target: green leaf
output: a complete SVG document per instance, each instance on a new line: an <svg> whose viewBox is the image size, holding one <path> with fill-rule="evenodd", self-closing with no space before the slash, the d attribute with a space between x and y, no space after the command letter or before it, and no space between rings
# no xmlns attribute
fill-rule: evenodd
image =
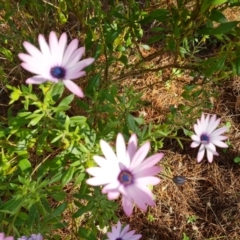
<svg viewBox="0 0 240 240"><path fill-rule="evenodd" d="M100 78L101 78L99 73L97 74L90 78L90 79L86 88L85 87L85 92L90 95L94 92L94 90L98 87L100 82Z"/></svg>
<svg viewBox="0 0 240 240"><path fill-rule="evenodd" d="M213 9L210 16L209 17L210 20L220 23L226 23L227 21L227 20L222 12L216 9Z"/></svg>
<svg viewBox="0 0 240 240"><path fill-rule="evenodd" d="M25 169L31 168L31 163L27 160L29 159L23 159L19 161L18 164L18 165L22 171L27 170Z"/></svg>
<svg viewBox="0 0 240 240"><path fill-rule="evenodd" d="M72 94L66 97L60 102L58 106L67 106L73 101L74 97L74 95Z"/></svg>
<svg viewBox="0 0 240 240"><path fill-rule="evenodd" d="M38 116L36 117L30 121L31 122L27 125L29 126L33 126L37 125L42 118L43 118L44 114L45 113L41 114L35 114Z"/></svg>
<svg viewBox="0 0 240 240"><path fill-rule="evenodd" d="M127 122L130 130L134 132L135 132L136 128L136 124L134 118L131 114L128 114L127 117Z"/></svg>
<svg viewBox="0 0 240 240"><path fill-rule="evenodd" d="M58 83L53 85L53 89L51 95L52 95L52 99L56 102L62 95L64 91L64 86L62 82L63 81L59 81Z"/></svg>
<svg viewBox="0 0 240 240"><path fill-rule="evenodd" d="M240 75L240 57L236 58L235 62L236 68L236 72L239 77Z"/></svg>
<svg viewBox="0 0 240 240"><path fill-rule="evenodd" d="M64 192L52 192L54 193L50 194L56 201L63 201L66 197L66 193Z"/></svg>
<svg viewBox="0 0 240 240"><path fill-rule="evenodd" d="M206 27L200 30L199 33L199 34L208 35L218 35L225 34L232 30L235 26L236 27L239 22L240 21L235 21L231 22L221 23L218 27L214 28Z"/></svg>
<svg viewBox="0 0 240 240"><path fill-rule="evenodd" d="M54 211L53 214L54 216L58 216L62 214L67 207L68 203L66 202L64 202L58 206Z"/></svg>
<svg viewBox="0 0 240 240"><path fill-rule="evenodd" d="M75 167L69 167L63 176L61 180L63 186L64 186L72 180L75 169Z"/></svg>
<svg viewBox="0 0 240 240"><path fill-rule="evenodd" d="M228 1L226 0L204 0L201 6L200 11L201 14L210 9L210 7L213 7L224 3Z"/></svg>
<svg viewBox="0 0 240 240"><path fill-rule="evenodd" d="M93 202L89 202L88 204L80 209L72 215L73 218L77 218L84 214L84 213L88 212L93 208L94 204Z"/></svg>

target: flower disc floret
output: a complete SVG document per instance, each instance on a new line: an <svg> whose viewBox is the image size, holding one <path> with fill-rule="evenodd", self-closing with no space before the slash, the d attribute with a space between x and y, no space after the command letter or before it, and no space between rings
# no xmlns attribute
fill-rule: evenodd
<svg viewBox="0 0 240 240"><path fill-rule="evenodd" d="M206 149L208 161L211 163L213 161L213 157L214 155L218 156L216 149L215 145L216 146L223 148L227 148L228 146L227 144L222 141L228 139L226 138L228 137L220 135L222 134L228 130L228 128L226 127L217 128L219 124L221 119L219 117L217 120L216 114L210 117L209 113L206 117L203 113L200 120L197 120L197 124L194 124L194 126L195 134L191 136L191 137L193 141L191 145L192 148L196 148L196 147L200 146L197 157L197 162L201 162L204 156Z"/></svg>
<svg viewBox="0 0 240 240"><path fill-rule="evenodd" d="M84 97L82 89L76 84L70 80L79 78L87 74L82 70L94 62L94 58L88 58L80 61L80 60L85 52L85 48L83 47L78 48L78 40L76 39L72 40L68 46L67 43L67 34L65 33L62 34L59 39L54 31L51 31L49 37L49 44L43 35L39 34L38 40L40 48L40 50L30 43L25 41L23 45L26 50L29 54L22 53L18 54L19 58L23 61L21 65L24 69L36 75L27 79L26 82L29 84L40 84L47 81L55 82L63 81L63 84L73 93L79 97Z"/></svg>
<svg viewBox="0 0 240 240"><path fill-rule="evenodd" d="M100 145L105 158L98 156L94 156L94 160L100 167L92 167L85 170L94 177L87 180L88 185L96 186L105 185L102 189L102 193L107 194L109 200L117 199L122 193L122 203L124 211L129 217L132 213L133 209L133 203L136 203L137 206L144 211L146 210L148 205L155 206L152 193L148 186L151 185L157 185L161 180L153 175L159 173L161 169L159 166L155 166L163 157L163 153L158 153L146 158L147 155L150 149L150 144L148 141L137 150L137 137L134 133L129 140L127 148L123 135L119 133L116 142L116 155L109 144L103 140L100 141Z"/></svg>

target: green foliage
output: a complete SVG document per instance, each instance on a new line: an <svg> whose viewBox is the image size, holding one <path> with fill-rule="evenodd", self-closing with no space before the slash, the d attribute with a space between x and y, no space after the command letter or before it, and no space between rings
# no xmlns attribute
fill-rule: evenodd
<svg viewBox="0 0 240 240"><path fill-rule="evenodd" d="M150 1L115 1L111 1L106 5L103 1L95 0L79 1L71 0L49 1L23 0L16 2L9 0L0 2L0 24L6 26L5 31L0 33L0 59L4 59L0 67L1 84L9 94L9 108L6 116L1 116L0 131L0 177L1 181L0 192L0 230L17 236L40 232L46 235L56 229L67 227L69 223L62 216L66 211L77 227L72 234L81 239L96 239L98 232L98 225L101 229L118 220L115 214L118 205L101 194L99 188L89 189L85 182L88 177L85 173L86 168L94 165L92 158L93 154L101 154L98 140L103 139L110 142L115 140L117 133L122 132L127 139L131 133L137 133L140 143L150 140L154 153L163 147L165 138L175 139L183 149L183 138L179 137L179 131L188 137L192 134L189 128L202 111L214 107L209 98L218 96L213 87L231 76L240 75L239 21L228 21L224 13L225 9L240 5L238 0L178 0L176 5L155 5ZM31 86L11 84L10 80L11 74L20 80L21 76L16 70L16 65L20 65L16 55L22 51L21 44L25 40L35 44L39 33L48 34L51 29L68 32L69 36L79 38L86 48L88 54L96 58L96 65L87 69L87 82L84 88L86 99L80 100L72 95L66 96L63 84L44 84L37 88ZM141 74L154 71L158 74L164 68L173 68L172 75L182 74L185 69L193 79L184 87L181 96L184 101L176 106L171 105L163 123L146 122L139 112L143 108L142 92L135 89L134 78ZM173 57L170 65L161 65L155 66L150 64L150 60L161 59L167 53ZM48 238L61 239L57 234ZM122 80L128 78L128 83L122 84ZM233 160L239 164L239 156ZM154 221L153 217L149 214L149 221ZM143 52L148 51L150 55L144 56ZM72 106L79 110L72 112ZM154 50L161 44L161 49ZM184 232L184 239L189 239ZM23 72L22 80L26 78Z"/></svg>

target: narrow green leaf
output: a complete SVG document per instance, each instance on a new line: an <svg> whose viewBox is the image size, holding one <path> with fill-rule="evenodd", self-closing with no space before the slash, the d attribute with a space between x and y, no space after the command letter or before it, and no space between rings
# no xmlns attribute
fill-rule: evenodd
<svg viewBox="0 0 240 240"><path fill-rule="evenodd" d="M61 180L63 186L64 186L72 180L75 169L75 167L69 167L66 172L63 176Z"/></svg>

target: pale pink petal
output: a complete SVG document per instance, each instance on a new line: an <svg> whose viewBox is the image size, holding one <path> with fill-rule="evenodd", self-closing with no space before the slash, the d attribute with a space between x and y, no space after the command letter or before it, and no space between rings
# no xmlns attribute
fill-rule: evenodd
<svg viewBox="0 0 240 240"><path fill-rule="evenodd" d="M20 64L22 65L21 66L26 70L32 73L42 75L44 71L43 72L44 68L43 66L42 68L40 64L40 66L35 64L31 64L24 62Z"/></svg>
<svg viewBox="0 0 240 240"><path fill-rule="evenodd" d="M150 149L150 142L147 142L141 146L137 151L134 156L131 163L131 169L132 169L140 165L147 155Z"/></svg>
<svg viewBox="0 0 240 240"><path fill-rule="evenodd" d="M92 177L94 178L87 179L86 182L88 185L95 186L105 185L106 184L110 182L108 181L112 181L107 177L103 178L97 177Z"/></svg>
<svg viewBox="0 0 240 240"><path fill-rule="evenodd" d="M125 189L127 193L127 196L131 198L141 210L146 211L147 207L146 203L145 202L145 196L143 192L137 188L135 187L129 187Z"/></svg>
<svg viewBox="0 0 240 240"><path fill-rule="evenodd" d="M69 45L68 45L64 54L63 60L62 62L63 66L67 67L65 66L67 66L67 62L69 61L72 56L73 53L77 50L78 46L78 41L79 43L78 39L75 39L71 41Z"/></svg>
<svg viewBox="0 0 240 240"><path fill-rule="evenodd" d="M221 141L215 140L210 142L214 143L213 144L219 147L224 148L228 148L228 145L225 143Z"/></svg>
<svg viewBox="0 0 240 240"><path fill-rule="evenodd" d="M216 141L220 141L228 139L228 137L227 136L223 136L219 135L221 136L210 136L210 141L212 142L218 140Z"/></svg>
<svg viewBox="0 0 240 240"><path fill-rule="evenodd" d="M120 195L120 192L116 190L117 191L110 191L106 194L108 194L108 198L109 200L113 200L117 199Z"/></svg>
<svg viewBox="0 0 240 240"><path fill-rule="evenodd" d="M109 184L105 185L102 190L102 193L106 193L113 190L113 191L117 189L120 185L120 183L117 179L117 176L115 180L113 178L112 180Z"/></svg>
<svg viewBox="0 0 240 240"><path fill-rule="evenodd" d="M210 143L205 145L205 148L212 152L213 153L217 152L216 151L216 147L210 142Z"/></svg>
<svg viewBox="0 0 240 240"><path fill-rule="evenodd" d="M139 184L148 185L156 185L160 183L160 179L156 177L152 176L148 176L144 177L145 176L137 178L135 182L139 185Z"/></svg>
<svg viewBox="0 0 240 240"><path fill-rule="evenodd" d="M70 91L77 96L81 98L85 97L84 96L84 94L81 88L76 84L72 81L70 80L64 80L63 82L64 84L69 90Z"/></svg>
<svg viewBox="0 0 240 240"><path fill-rule="evenodd" d="M196 135L192 135L191 138L192 140L198 143L201 143L200 136Z"/></svg>
<svg viewBox="0 0 240 240"><path fill-rule="evenodd" d="M198 142L192 142L191 145L192 148L195 148L199 146L200 144L200 142L196 143Z"/></svg>
<svg viewBox="0 0 240 240"><path fill-rule="evenodd" d="M201 144L198 152L197 159L198 162L201 162L204 156L205 150L205 148L203 144Z"/></svg>
<svg viewBox="0 0 240 240"><path fill-rule="evenodd" d="M153 166L153 167L146 168L140 169L140 170L136 168L133 173L136 178L140 178L148 176L152 176L157 174L161 171L161 167L157 166Z"/></svg>
<svg viewBox="0 0 240 240"><path fill-rule="evenodd" d="M82 47L78 49L73 53L72 53L71 57L66 61L65 62L64 66L70 69L75 66L82 57L85 51L85 49L86 48ZM79 69L78 67L77 69Z"/></svg>
<svg viewBox="0 0 240 240"><path fill-rule="evenodd" d="M225 132L229 130L228 129L227 127L224 127L220 128L212 132L210 136L213 137L220 135Z"/></svg>
<svg viewBox="0 0 240 240"><path fill-rule="evenodd" d="M128 167L130 163L130 159L127 157L126 152L126 144L123 136L120 132L117 136L116 145L116 154L119 162L123 163L126 167Z"/></svg>
<svg viewBox="0 0 240 240"><path fill-rule="evenodd" d="M209 124L207 128L207 133L209 134L217 128L219 124L221 119L219 118L220 119L216 119L216 115L213 115L210 120Z"/></svg>
<svg viewBox="0 0 240 240"><path fill-rule="evenodd" d="M57 56L59 65L60 64L62 64L62 62L64 54L67 44L67 35L66 33L62 33L62 35L61 35L59 40L58 51Z"/></svg>
<svg viewBox="0 0 240 240"><path fill-rule="evenodd" d="M89 58L85 59L75 64L70 69L69 67L70 71L77 71L75 70L79 71L83 70L83 69L92 64L95 60L94 58Z"/></svg>
<svg viewBox="0 0 240 240"><path fill-rule="evenodd" d="M47 79L46 79L41 76L35 76L28 78L26 81L27 84L39 84L43 83L47 81Z"/></svg>
<svg viewBox="0 0 240 240"><path fill-rule="evenodd" d="M118 160L114 152L111 147L106 141L102 140L100 140L100 143L101 149L104 155L107 160L112 161L118 162Z"/></svg>
<svg viewBox="0 0 240 240"><path fill-rule="evenodd" d="M39 45L42 53L45 58L45 61L49 61L53 60L51 58L51 53L47 42L46 41L45 37L41 34L39 34L38 39Z"/></svg>
<svg viewBox="0 0 240 240"><path fill-rule="evenodd" d="M199 125L198 124L194 124L194 130L197 135L200 136L202 132L200 128L199 130Z"/></svg>
<svg viewBox="0 0 240 240"><path fill-rule="evenodd" d="M41 60L43 56L42 54L39 50L39 49L35 47L35 46L28 42L24 41L23 44L23 45L28 53L33 57L37 59L40 58Z"/></svg>
<svg viewBox="0 0 240 240"><path fill-rule="evenodd" d="M59 65L61 60L63 60L58 58L58 54L60 50L59 47L58 39L56 33L53 31L51 31L49 35L49 46L53 62L57 64L55 65Z"/></svg>
<svg viewBox="0 0 240 240"><path fill-rule="evenodd" d="M65 78L68 79L76 79L82 77L86 75L86 72L85 71L81 71L76 73L72 73L69 71L67 71Z"/></svg>
<svg viewBox="0 0 240 240"><path fill-rule="evenodd" d="M209 162L212 163L213 159L213 153L211 151L207 150L207 157Z"/></svg>
<svg viewBox="0 0 240 240"><path fill-rule="evenodd" d="M136 168L131 168L131 165L130 168L133 173L135 173L137 171L141 171L145 169L145 168L149 168L153 166L159 162L164 156L164 154L162 153L158 153L156 154L155 154L145 159L141 164L141 165Z"/></svg>
<svg viewBox="0 0 240 240"><path fill-rule="evenodd" d="M93 156L94 161L101 167L104 168L102 167L107 167L107 166L109 162L104 158L100 156Z"/></svg>

